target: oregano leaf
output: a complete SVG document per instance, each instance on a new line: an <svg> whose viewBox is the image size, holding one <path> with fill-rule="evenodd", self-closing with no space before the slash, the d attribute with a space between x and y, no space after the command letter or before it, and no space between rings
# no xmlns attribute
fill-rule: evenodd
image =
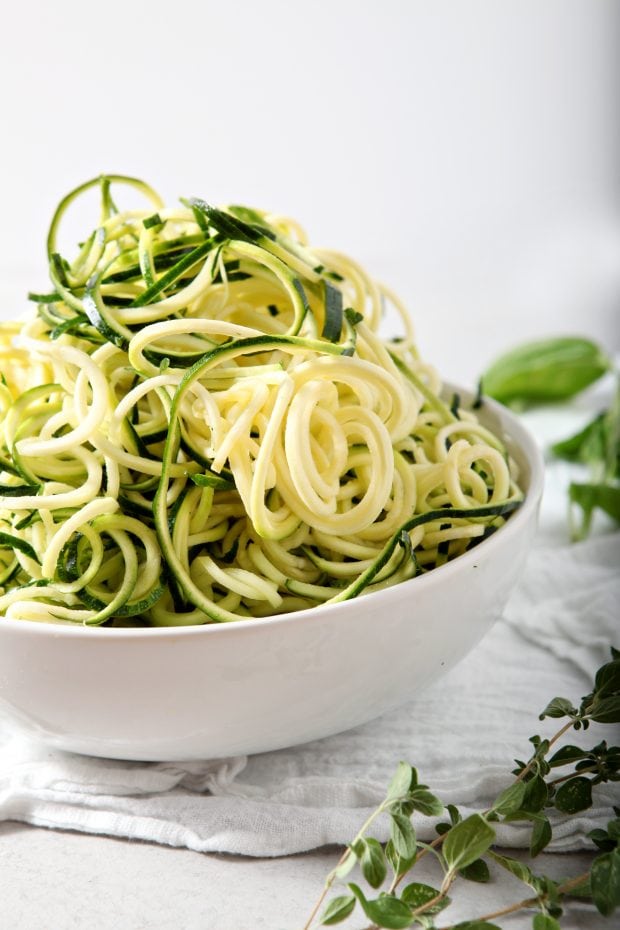
<svg viewBox="0 0 620 930"><path fill-rule="evenodd" d="M548 818L544 817L539 817L534 821L531 838L530 847L530 853L532 857L536 857L548 844L551 840L552 836L552 830Z"/></svg>
<svg viewBox="0 0 620 930"><path fill-rule="evenodd" d="M559 749L548 761L551 768L574 763L580 760L587 758L587 752L581 748L568 744Z"/></svg>
<svg viewBox="0 0 620 930"><path fill-rule="evenodd" d="M601 723L620 723L620 695L613 695L594 701L588 714L593 721Z"/></svg>
<svg viewBox="0 0 620 930"><path fill-rule="evenodd" d="M555 697L546 706L539 716L539 719L542 720L546 717L559 718L576 714L577 710L568 699L561 697Z"/></svg>
<svg viewBox="0 0 620 930"><path fill-rule="evenodd" d="M574 814L592 807L592 785L591 780L583 776L577 776L565 782L559 786L556 792L554 800L555 806L560 812L568 814Z"/></svg>
<svg viewBox="0 0 620 930"><path fill-rule="evenodd" d="M594 903L598 910L603 916L607 917L612 915L616 907L620 906L620 849L617 848L611 852L605 853L594 860L590 872L590 886Z"/></svg>
<svg viewBox="0 0 620 930"><path fill-rule="evenodd" d="M360 859L360 865L363 876L371 887L376 889L382 884L385 879L387 872L386 860L382 846L376 839L369 838L362 841L364 844Z"/></svg>
<svg viewBox="0 0 620 930"><path fill-rule="evenodd" d="M391 814L391 839L394 849L399 856L406 859L415 856L416 850L416 835L412 824L408 817L401 814Z"/></svg>
<svg viewBox="0 0 620 930"><path fill-rule="evenodd" d="M414 864L416 859L417 849L411 857L404 857L399 855L394 848L392 841L389 840L384 849L385 855L388 862L392 868L396 876L406 874Z"/></svg>
<svg viewBox="0 0 620 930"><path fill-rule="evenodd" d="M424 906L441 894L439 890L427 884L419 882L415 882L407 885L403 890L401 894L401 900L414 910ZM449 905L450 901L449 897L444 895L433 905L423 912L429 915L437 913Z"/></svg>
<svg viewBox="0 0 620 930"><path fill-rule="evenodd" d="M409 792L409 798L415 810L427 816L439 816L443 813L444 807L443 803L433 794L427 789L422 787L418 787Z"/></svg>
<svg viewBox="0 0 620 930"><path fill-rule="evenodd" d="M526 786L522 780L511 785L503 791L500 794L493 804L491 809L502 815L513 813L521 808L525 796Z"/></svg>
<svg viewBox="0 0 620 930"><path fill-rule="evenodd" d="M528 866L519 860L490 851L490 854L493 860L521 881L530 886L533 878L532 873Z"/></svg>
<svg viewBox="0 0 620 930"><path fill-rule="evenodd" d="M607 831L601 828L596 828L589 832L587 835L597 847L601 851L605 852L613 850L617 844L609 835Z"/></svg>
<svg viewBox="0 0 620 930"><path fill-rule="evenodd" d="M452 826L460 822L463 818L456 806L452 804L446 805L446 809L449 815Z"/></svg>
<svg viewBox="0 0 620 930"><path fill-rule="evenodd" d="M459 875L467 880L480 883L485 883L489 881L490 877L489 869L487 864L483 859L479 858L470 864L459 869Z"/></svg>
<svg viewBox="0 0 620 930"><path fill-rule="evenodd" d="M541 775L537 774L526 782L522 809L531 813L538 813L543 809L548 799L548 787Z"/></svg>
<svg viewBox="0 0 620 930"><path fill-rule="evenodd" d="M346 919L352 912L356 903L356 899L354 895L343 895L334 898L330 901L322 915L321 920L321 925L333 925Z"/></svg>
<svg viewBox="0 0 620 930"><path fill-rule="evenodd" d="M367 917L377 925L388 930L403 930L411 925L413 921L411 910L406 903L392 895L383 895L373 900L367 900L362 891L356 884L350 882L348 886L360 903Z"/></svg>
<svg viewBox="0 0 620 930"><path fill-rule="evenodd" d="M394 775L388 786L387 792L386 796L387 800L402 798L406 796L412 787L417 784L417 773L415 769L405 762L400 761Z"/></svg>
<svg viewBox="0 0 620 930"><path fill-rule="evenodd" d="M616 658L602 667L596 672L594 691L599 698L607 695L616 693L620 691L620 659Z"/></svg>
<svg viewBox="0 0 620 930"><path fill-rule="evenodd" d="M355 851L351 848L335 870L335 876L339 878L343 878L351 872L357 861L357 856Z"/></svg>
<svg viewBox="0 0 620 930"><path fill-rule="evenodd" d="M554 917L548 914L539 913L534 916L533 923L533 930L561 930L560 924L558 922Z"/></svg>
<svg viewBox="0 0 620 930"><path fill-rule="evenodd" d="M446 835L443 845L443 854L449 867L453 871L463 868L473 862L486 852L495 840L495 831L480 814L473 814L454 826Z"/></svg>
<svg viewBox="0 0 620 930"><path fill-rule="evenodd" d="M487 921L474 919L462 922L453 926L452 930L502 930L498 925Z"/></svg>

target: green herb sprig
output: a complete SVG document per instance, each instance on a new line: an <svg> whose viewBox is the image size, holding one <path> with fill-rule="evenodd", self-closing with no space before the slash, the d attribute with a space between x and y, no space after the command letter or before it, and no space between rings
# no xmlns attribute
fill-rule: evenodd
<svg viewBox="0 0 620 930"><path fill-rule="evenodd" d="M493 920L522 909L534 909L533 930L560 930L563 907L569 895L589 899L602 916L611 916L620 904L620 806L615 808L606 829L594 829L589 836L598 852L588 872L560 881L535 873L528 863L497 852L495 823L523 822L530 827L530 857L535 858L551 841L553 834L552 812L571 817L592 807L594 789L601 783L620 781L620 748L601 741L588 750L560 741L571 730L586 730L592 721L599 724L620 724L620 651L612 648L610 661L597 670L592 691L577 706L562 696L552 699L539 716L566 720L553 737L531 736L532 751L528 761L517 760L512 780L487 810L464 817L455 805L445 805L418 778L417 769L401 761L381 803L366 821L325 880L324 887L303 929L343 923L359 906L370 922L369 929L418 927L427 930L501 930ZM449 892L459 879L486 883L490 878L489 861L508 871L528 888L527 897L489 913L455 924L439 924L437 916L450 902ZM429 854L434 858L441 874L436 886L417 881L402 886L418 863ZM437 837L430 844L420 840L411 819L414 813L439 818L446 812L448 818L436 824ZM343 882L356 867L374 894L365 893L357 883L349 880L344 891L323 904L336 882ZM390 823L390 840L384 845L367 833L376 818L388 816Z"/></svg>

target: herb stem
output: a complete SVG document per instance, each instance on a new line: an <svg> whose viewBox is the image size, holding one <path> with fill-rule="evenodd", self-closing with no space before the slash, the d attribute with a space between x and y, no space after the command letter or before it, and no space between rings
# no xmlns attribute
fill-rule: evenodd
<svg viewBox="0 0 620 930"><path fill-rule="evenodd" d="M308 919L302 930L309 930L320 908L332 886L337 876L338 869L342 866L349 855L353 855L352 849L363 837L367 829L378 816L385 811L386 807L390 805L385 800L366 820L356 835L352 843L347 846L334 868L328 875L321 893L314 906Z"/></svg>
<svg viewBox="0 0 620 930"><path fill-rule="evenodd" d="M570 772L553 780L548 782L548 787L554 787L559 784L575 777L584 775L587 773L594 773L599 770L597 765L594 765L578 770L578 772Z"/></svg>
<svg viewBox="0 0 620 930"><path fill-rule="evenodd" d="M527 898L508 906L475 918L474 922L480 922L489 921L496 918L510 914L522 909L536 906L547 898L548 894L544 893L538 896ZM567 880L557 887L557 892L564 895L588 880L590 872L585 872L580 875ZM453 930L459 924L451 924L437 929L439 930Z"/></svg>
<svg viewBox="0 0 620 930"><path fill-rule="evenodd" d="M551 737L548 743L548 750L569 730L574 726L575 721L571 718L553 737ZM528 763L515 779L515 784L521 782L532 769L538 760L534 754Z"/></svg>

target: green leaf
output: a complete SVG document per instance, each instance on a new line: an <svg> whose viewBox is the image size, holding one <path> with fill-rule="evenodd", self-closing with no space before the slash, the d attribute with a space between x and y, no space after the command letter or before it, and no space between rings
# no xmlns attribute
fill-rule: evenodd
<svg viewBox="0 0 620 930"><path fill-rule="evenodd" d="M598 696L602 697L620 691L620 659L617 658L601 667L596 673L594 690Z"/></svg>
<svg viewBox="0 0 620 930"><path fill-rule="evenodd" d="M354 908L356 903L356 898L352 895L343 895L335 898L330 901L322 915L321 920L321 925L332 925L340 922L344 920L350 915Z"/></svg>
<svg viewBox="0 0 620 930"><path fill-rule="evenodd" d="M542 810L547 802L549 790L547 785L541 776L538 774L526 781L522 810L532 813L537 813Z"/></svg>
<svg viewBox="0 0 620 930"><path fill-rule="evenodd" d="M556 792L554 800L555 806L561 813L574 814L587 809L592 806L592 785L590 780L582 776L577 776L567 781L559 786Z"/></svg>
<svg viewBox="0 0 620 930"><path fill-rule="evenodd" d="M596 828L589 832L587 835L597 847L600 850L604 852L610 851L617 847L617 841L611 838L606 830L600 828Z"/></svg>
<svg viewBox="0 0 620 930"><path fill-rule="evenodd" d="M561 930L559 922L553 917L548 914L539 913L534 916L533 923L533 930Z"/></svg>
<svg viewBox="0 0 620 930"><path fill-rule="evenodd" d="M525 884L531 885L533 877L532 873L528 866L522 862L511 857L504 856L491 850L490 854L493 860Z"/></svg>
<svg viewBox="0 0 620 930"><path fill-rule="evenodd" d="M607 827L607 832L609 837L617 842L620 842L620 817L618 817L608 822Z"/></svg>
<svg viewBox="0 0 620 930"><path fill-rule="evenodd" d="M493 923L487 921L474 919L462 922L453 926L452 930L502 930L499 926Z"/></svg>
<svg viewBox="0 0 620 930"><path fill-rule="evenodd" d="M549 820L545 817L541 817L534 821L530 844L530 853L532 857L536 856L550 843L552 836L552 830Z"/></svg>
<svg viewBox="0 0 620 930"><path fill-rule="evenodd" d="M604 458L606 439L606 420L605 413L600 413L579 432L564 440L559 441L551 446L551 451L556 457L573 462L590 462L599 461Z"/></svg>
<svg viewBox="0 0 620 930"><path fill-rule="evenodd" d="M388 786L386 800L404 798L412 788L417 784L417 773L415 769L407 763L401 761L398 765L395 773Z"/></svg>
<svg viewBox="0 0 620 930"><path fill-rule="evenodd" d="M543 711L539 716L540 721L546 717L557 718L561 718L566 716L570 716L577 713L577 710L568 699L560 697L554 697L547 705Z"/></svg>
<svg viewBox="0 0 620 930"><path fill-rule="evenodd" d="M569 487L569 498L571 502L577 504L584 511L584 526L577 538L582 538L589 528L589 522L592 512L597 508L602 510L616 522L620 522L620 487L602 483L571 483Z"/></svg>
<svg viewBox="0 0 620 930"><path fill-rule="evenodd" d="M480 858L459 870L459 875L467 880L479 883L484 883L488 882L490 878L490 874L488 866L484 860Z"/></svg>
<svg viewBox="0 0 620 930"><path fill-rule="evenodd" d="M376 889L382 884L385 879L387 872L387 868L385 856L382 846L375 838L362 839L363 846L363 850L360 857L360 866L364 877L370 886Z"/></svg>
<svg viewBox="0 0 620 930"><path fill-rule="evenodd" d="M416 859L417 851L410 857L401 857L396 851L391 840L389 840L386 845L384 851L387 859L396 876L406 874L414 864Z"/></svg>
<svg viewBox="0 0 620 930"><path fill-rule="evenodd" d="M440 894L440 890L424 883L415 882L407 885L403 890L401 894L401 900L403 901L414 910L428 904L432 900ZM432 906L425 910L424 913L429 915L437 913L449 905L451 899L447 896L444 896Z"/></svg>
<svg viewBox="0 0 620 930"><path fill-rule="evenodd" d="M601 723L620 723L620 695L612 695L599 700L595 700L589 713L589 715L593 721Z"/></svg>
<svg viewBox="0 0 620 930"><path fill-rule="evenodd" d="M480 814L473 814L453 827L445 836L442 852L449 867L453 872L461 869L473 862L489 849L495 839L495 831Z"/></svg>
<svg viewBox="0 0 620 930"><path fill-rule="evenodd" d="M503 815L513 813L521 808L526 792L526 786L524 782L520 781L511 785L503 791L501 793L492 805L492 809L498 813Z"/></svg>
<svg viewBox="0 0 620 930"><path fill-rule="evenodd" d="M585 750L575 746L567 744L560 749L548 760L550 767L558 767L564 765L571 764L577 761L587 758L588 754Z"/></svg>
<svg viewBox="0 0 620 930"><path fill-rule="evenodd" d="M449 804L445 806L450 818L451 824L453 826L462 821L462 816L457 807L453 804Z"/></svg>
<svg viewBox="0 0 620 930"><path fill-rule="evenodd" d="M357 861L357 854L351 847L346 856L333 872L337 878L343 878L351 872Z"/></svg>
<svg viewBox="0 0 620 930"><path fill-rule="evenodd" d="M415 856L416 850L416 838L415 831L408 817L398 813L393 813L391 816L391 839L394 849L399 856L406 859Z"/></svg>
<svg viewBox="0 0 620 930"><path fill-rule="evenodd" d="M609 359L596 344L587 339L575 337L557 337L520 345L497 359L483 375L483 391L503 403L522 402L551 402L566 399L574 395L599 378L606 372L610 364Z"/></svg>
<svg viewBox="0 0 620 930"><path fill-rule="evenodd" d="M403 930L413 924L413 919L410 908L398 898L392 895L383 895L374 900L367 900L362 891L357 885L350 883L349 887L360 903L367 917L377 925L388 930Z"/></svg>
<svg viewBox="0 0 620 930"><path fill-rule="evenodd" d="M427 816L439 816L443 813L444 807L443 803L433 794L425 788L417 787L412 790L409 794L409 798L415 810Z"/></svg>
<svg viewBox="0 0 620 930"><path fill-rule="evenodd" d="M594 903L598 910L603 916L607 917L612 915L616 907L620 906L620 848L597 857L593 863L590 872L591 891Z"/></svg>

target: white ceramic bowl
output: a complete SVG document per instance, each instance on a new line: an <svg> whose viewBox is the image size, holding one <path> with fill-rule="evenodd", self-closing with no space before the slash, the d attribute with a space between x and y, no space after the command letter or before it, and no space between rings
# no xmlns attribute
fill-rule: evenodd
<svg viewBox="0 0 620 930"><path fill-rule="evenodd" d="M527 500L499 531L462 556L418 578L353 601L265 619L199 627L152 629L104 629L0 619L0 707L22 728L51 745L74 752L133 760L174 760L215 757L272 750L333 734L371 719L402 702L446 672L478 643L500 614L515 583L534 536L543 480L543 460L532 438L514 416L498 404L486 401L480 418L503 436L520 467Z"/></svg>

